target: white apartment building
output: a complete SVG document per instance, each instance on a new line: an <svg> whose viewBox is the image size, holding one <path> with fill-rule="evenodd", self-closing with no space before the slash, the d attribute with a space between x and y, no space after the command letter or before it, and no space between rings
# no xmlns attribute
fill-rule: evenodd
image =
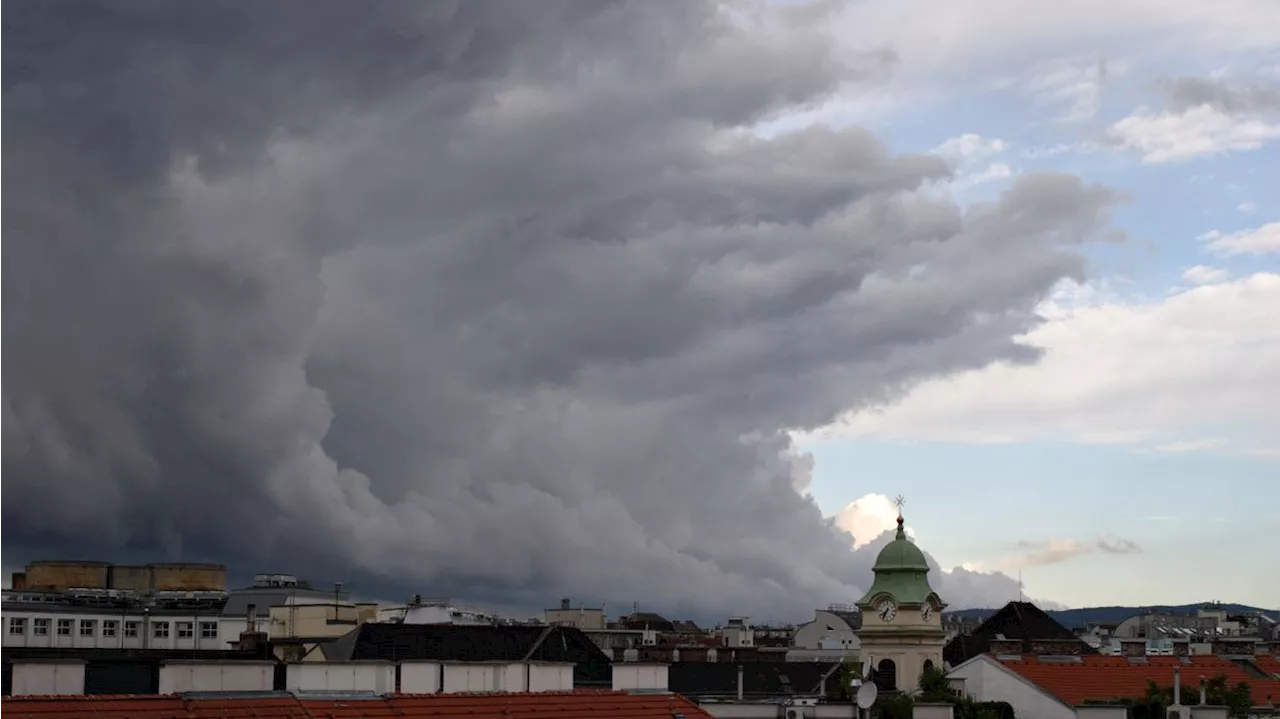
<svg viewBox="0 0 1280 719"><path fill-rule="evenodd" d="M162 593L146 604L116 590L74 590L66 592L50 592L7 590L3 592L3 647L63 648L160 649L226 649L229 639L222 636L219 616L225 595L217 592L187 592L168 597Z"/></svg>

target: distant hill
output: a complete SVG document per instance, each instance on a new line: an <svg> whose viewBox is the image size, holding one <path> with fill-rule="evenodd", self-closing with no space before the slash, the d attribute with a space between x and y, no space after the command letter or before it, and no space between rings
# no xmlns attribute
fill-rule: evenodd
<svg viewBox="0 0 1280 719"><path fill-rule="evenodd" d="M1163 605L1143 606L1116 606L1085 608L1062 610L1048 610L1046 613L1065 627L1073 629L1083 627L1090 623L1118 623L1129 617L1145 613L1163 613L1193 615L1208 602L1174 606ZM945 613L950 617L969 619L984 620L996 612L998 608L993 609L968 609ZM1243 613L1261 612L1280 620L1280 611L1258 608L1245 605L1225 603L1220 606L1230 613Z"/></svg>

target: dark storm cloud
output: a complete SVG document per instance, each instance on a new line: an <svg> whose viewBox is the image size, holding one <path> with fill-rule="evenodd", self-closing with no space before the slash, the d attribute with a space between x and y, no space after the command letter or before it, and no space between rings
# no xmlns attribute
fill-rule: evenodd
<svg viewBox="0 0 1280 719"><path fill-rule="evenodd" d="M536 605L561 594L703 612L795 613L855 596L882 540L857 551L792 484L804 485L808 460L791 447L784 430L820 426L848 408L894 397L918 379L1034 354L1012 339L1034 324L1034 305L1058 279L1080 276L1083 261L1068 248L1100 231L1114 194L1060 174L1021 177L998 201L964 210L918 187L947 175L944 160L892 153L867 131L813 129L765 141L743 128L883 70L887 54L840 60L810 15L719 11L712 4L567 2L157 3L21 2L6 6L4 38L4 533L6 557L38 551L220 557L240 566L295 567L400 588ZM937 581L952 605L1003 603L1017 587L1008 577L958 573Z"/></svg>

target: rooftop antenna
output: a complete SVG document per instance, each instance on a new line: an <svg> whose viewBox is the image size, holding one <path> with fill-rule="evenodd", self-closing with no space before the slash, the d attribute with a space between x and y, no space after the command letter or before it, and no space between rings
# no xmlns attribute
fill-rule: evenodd
<svg viewBox="0 0 1280 719"><path fill-rule="evenodd" d="M1024 593L1024 589L1022 577L1022 570L1023 569L1019 568L1018 584L1019 590L1019 602L1025 602Z"/></svg>

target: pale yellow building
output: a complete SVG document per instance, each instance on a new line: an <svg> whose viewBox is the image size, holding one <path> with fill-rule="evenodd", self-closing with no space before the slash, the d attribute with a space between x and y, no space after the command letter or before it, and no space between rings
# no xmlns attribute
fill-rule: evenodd
<svg viewBox="0 0 1280 719"><path fill-rule="evenodd" d="M583 606L573 607L569 598L561 599L560 607L556 609L547 609L544 613L544 620L550 625L575 627L584 630L604 630L606 626L606 620L604 608L590 608Z"/></svg>
<svg viewBox="0 0 1280 719"><path fill-rule="evenodd" d="M360 624L377 621L377 603L355 603L344 601L327 601L313 597L290 597L284 604L270 607L269 635L272 640L293 639L332 638L344 635Z"/></svg>

